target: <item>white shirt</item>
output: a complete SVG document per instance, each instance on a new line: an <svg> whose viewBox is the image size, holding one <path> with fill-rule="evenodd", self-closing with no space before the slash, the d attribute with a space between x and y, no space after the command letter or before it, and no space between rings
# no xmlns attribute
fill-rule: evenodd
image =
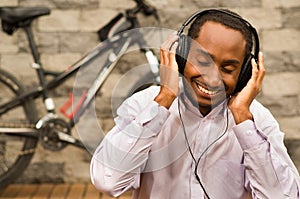
<svg viewBox="0 0 300 199"><path fill-rule="evenodd" d="M226 101L214 108L207 116L203 117L197 108L193 106L183 93L175 100L169 109L160 106L153 100L159 91L159 87L151 87L130 97L119 107L115 121L116 125L106 136L93 155L90 170L92 181L96 188L115 197L120 195L128 190L133 189L133 199L194 199L205 198L204 192L194 174L196 164L191 155L198 161L197 173L205 190L211 199L236 199L253 198L264 198L273 199L290 198L294 199L299 198L299 175L296 168L291 160L283 143L284 134L280 131L279 126L269 111L254 99L250 109L255 121L248 120L240 124L236 125ZM191 153L187 150L189 145Z"/></svg>

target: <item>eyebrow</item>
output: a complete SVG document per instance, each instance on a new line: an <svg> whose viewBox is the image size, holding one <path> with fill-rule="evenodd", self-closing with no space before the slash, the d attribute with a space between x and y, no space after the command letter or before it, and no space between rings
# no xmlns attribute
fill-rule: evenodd
<svg viewBox="0 0 300 199"><path fill-rule="evenodd" d="M203 55L208 56L213 58L213 55L209 54L208 52L201 48L198 48L196 49L197 53L205 54Z"/></svg>
<svg viewBox="0 0 300 199"><path fill-rule="evenodd" d="M215 57L213 57L215 56L209 53L203 49L201 48L197 48L199 49L196 49L197 52L202 54L206 56L209 56L213 61ZM235 59L228 59L230 60L225 60L224 63L227 64L241 64L239 60Z"/></svg>

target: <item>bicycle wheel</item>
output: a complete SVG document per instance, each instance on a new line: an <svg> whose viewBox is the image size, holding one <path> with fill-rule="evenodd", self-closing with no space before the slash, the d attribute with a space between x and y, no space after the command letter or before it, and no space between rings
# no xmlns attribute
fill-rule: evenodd
<svg viewBox="0 0 300 199"><path fill-rule="evenodd" d="M132 74L126 74L117 84L114 88L111 101L112 105L111 105L113 117L117 116L116 115L116 112L118 108L122 102L133 94L140 91L145 89L151 86L157 85L161 84L160 83L155 75L150 71L150 67L149 70L145 70L145 67L141 67L139 68L134 70ZM134 80L133 76L137 77ZM139 75L135 75L136 73ZM113 96L117 95L117 97ZM120 95L121 92L121 97Z"/></svg>
<svg viewBox="0 0 300 199"><path fill-rule="evenodd" d="M20 176L29 164L34 154L38 139L37 138L21 136L16 133L14 134L9 134L5 132L4 128L23 127L32 127L37 119L37 114L34 103L33 99L29 99L25 101L25 102L18 106L1 114L0 115L0 183L0 188L4 187L13 181L19 176ZM4 103L9 101L23 92L24 88L20 82L13 76L9 73L5 71L0 69L0 106Z"/></svg>

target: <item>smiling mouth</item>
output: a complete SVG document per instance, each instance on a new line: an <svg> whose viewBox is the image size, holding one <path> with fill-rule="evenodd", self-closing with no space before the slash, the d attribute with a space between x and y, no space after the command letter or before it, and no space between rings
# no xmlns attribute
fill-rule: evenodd
<svg viewBox="0 0 300 199"><path fill-rule="evenodd" d="M210 95L215 95L217 92L217 90L207 90L207 89L203 87L199 84L196 82L196 84L199 90L204 93Z"/></svg>

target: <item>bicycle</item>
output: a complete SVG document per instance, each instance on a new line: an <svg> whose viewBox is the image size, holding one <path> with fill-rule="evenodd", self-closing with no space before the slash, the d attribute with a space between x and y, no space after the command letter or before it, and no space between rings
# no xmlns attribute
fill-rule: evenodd
<svg viewBox="0 0 300 199"><path fill-rule="evenodd" d="M159 82L159 62L153 50L148 48L142 34L137 31L134 36L126 31L140 27L136 14L141 13L146 16L155 16L157 19L156 9L143 1L145 0L135 0L136 6L131 9L127 9L125 13L120 13L109 22L108 24L98 31L99 38L106 41L101 43L66 70L62 72L58 72L45 69L42 65L31 27L32 22L39 17L50 14L50 9L46 7L4 7L0 8L0 15L3 31L11 36L17 28L22 28L26 34L34 61L32 67L36 70L39 81L38 86L29 89L25 89L25 85L21 82L12 74L0 68L0 178L0 189L13 182L27 168L34 154L38 143L40 142L44 148L54 151L62 150L65 146L70 144L83 149L90 150L88 146L80 140L71 135L71 131L93 102L94 97L98 92L116 64L117 60L129 47L137 44L147 59L149 67L149 71L145 73L135 85L127 91L127 96L131 94L142 85L143 85L146 79L150 82ZM49 95L49 91L54 90L60 86L68 79L81 70L98 66L103 61L90 87L82 92L79 97L78 103L75 104L75 94L70 94L70 100L60 109L69 119L62 119L57 116L53 98ZM39 118L35 102L36 98L42 98L47 114ZM70 106L73 106L72 112L68 113Z"/></svg>

